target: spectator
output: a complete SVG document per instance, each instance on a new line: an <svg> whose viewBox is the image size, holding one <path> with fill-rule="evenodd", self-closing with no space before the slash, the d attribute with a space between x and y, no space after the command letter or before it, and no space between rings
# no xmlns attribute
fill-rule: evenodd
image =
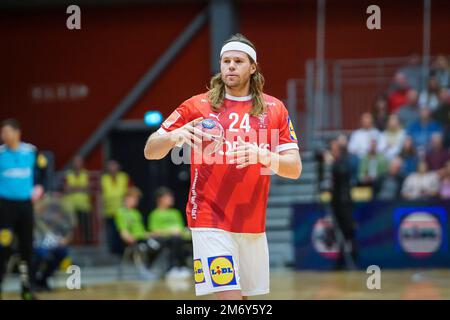
<svg viewBox="0 0 450 320"><path fill-rule="evenodd" d="M416 90L410 89L407 94L407 102L405 105L401 106L397 113L399 120L404 128L406 128L414 122L418 120L419 119L418 98L418 93Z"/></svg>
<svg viewBox="0 0 450 320"><path fill-rule="evenodd" d="M375 125L375 126L378 130L383 131L385 128L389 114L388 109L387 101L385 97L381 95L376 98L373 108L373 112L372 112Z"/></svg>
<svg viewBox="0 0 450 320"><path fill-rule="evenodd" d="M386 130L381 133L378 144L378 152L384 154L387 160L389 160L397 156L400 152L406 136L405 131L401 126L397 115L393 114L389 116L389 118Z"/></svg>
<svg viewBox="0 0 450 320"><path fill-rule="evenodd" d="M148 229L152 237L160 243L163 247L167 247L170 252L168 277L179 275L184 275L189 276L189 272L185 266L185 261L186 257L183 246L184 246L184 238L186 235L186 230L184 221L181 212L173 207L174 203L174 197L172 191L164 186L156 190L156 198L157 208L150 213L148 219Z"/></svg>
<svg viewBox="0 0 450 320"><path fill-rule="evenodd" d="M394 200L400 198L403 181L404 179L401 173L402 165L402 160L398 157L394 157L390 163L388 172L380 176L374 186L374 193L376 198L380 200Z"/></svg>
<svg viewBox="0 0 450 320"><path fill-rule="evenodd" d="M432 117L443 125L449 123L450 121L450 115L447 114L447 112L450 108L450 89L448 89L442 88L439 93L439 105L437 109L438 110L435 110Z"/></svg>
<svg viewBox="0 0 450 320"><path fill-rule="evenodd" d="M351 135L348 147L349 152L356 155L360 158L365 156L369 150L371 140L375 139L377 140L379 136L379 132L378 129L374 128L373 123L373 116L369 113L364 113L361 117L361 128L353 132Z"/></svg>
<svg viewBox="0 0 450 320"><path fill-rule="evenodd" d="M402 172L403 176L407 176L416 171L417 169L418 162L418 158L414 144L412 139L410 136L406 136L402 149L400 153L400 157L402 160L403 164L402 168Z"/></svg>
<svg viewBox="0 0 450 320"><path fill-rule="evenodd" d="M450 89L441 89L439 97L440 99L440 104L436 111L433 114L433 119L437 121L443 128L444 132L444 144L447 148L450 147Z"/></svg>
<svg viewBox="0 0 450 320"><path fill-rule="evenodd" d="M149 264L156 251L159 252L160 244L150 237L150 233L146 230L141 212L137 209L142 193L137 187L130 187L127 191L124 197L124 201L122 207L118 209L114 217L117 229L124 244L128 246L134 246L134 249L143 254L147 259L145 264ZM140 270L140 275L146 279L154 278L156 275L151 272L144 266L140 266L138 269Z"/></svg>
<svg viewBox="0 0 450 320"><path fill-rule="evenodd" d="M123 206L119 208L115 215L115 220L116 226L124 243L128 245L132 245L141 242L145 244L150 235L147 231L143 222L143 218L141 212L137 209L142 193L137 187L130 187L125 195Z"/></svg>
<svg viewBox="0 0 450 320"><path fill-rule="evenodd" d="M422 88L422 67L420 57L418 54L413 54L409 57L407 65L399 70L399 71L405 75L407 83L411 86L410 87L419 92Z"/></svg>
<svg viewBox="0 0 450 320"><path fill-rule="evenodd" d="M401 72L397 72L394 77L394 87L393 85L394 90L390 93L388 97L388 101L389 109L390 113L395 113L403 105L407 104L407 93L410 88L407 81L405 74Z"/></svg>
<svg viewBox="0 0 450 320"><path fill-rule="evenodd" d="M427 165L425 161L420 161L418 165L418 170L410 175L406 178L402 187L402 194L405 199L412 200L419 200L417 199L425 200L434 197L438 195L439 187L439 175L435 172L428 172Z"/></svg>
<svg viewBox="0 0 450 320"><path fill-rule="evenodd" d="M440 185L439 192L440 198L446 200L450 200L450 161L448 161L445 166L442 172L441 182Z"/></svg>
<svg viewBox="0 0 450 320"><path fill-rule="evenodd" d="M92 208L89 193L90 190L89 185L89 173L84 167L84 161L82 157L76 156L73 161L72 169L67 172L65 176L65 189L66 199L71 206L73 211L76 213L78 220L78 226L80 234L79 236L83 243L88 244L92 242L92 235L91 212Z"/></svg>
<svg viewBox="0 0 450 320"><path fill-rule="evenodd" d="M113 253L120 254L122 247L119 234L114 220L118 210L123 206L124 197L130 184L130 180L128 175L125 172L121 171L119 163L114 160L109 160L107 164L106 171L101 178L101 184L103 204L103 212L105 219L105 227L107 242L110 252Z"/></svg>
<svg viewBox="0 0 450 320"><path fill-rule="evenodd" d="M35 203L36 212L35 221L35 238L33 268L35 287L37 291L50 291L48 280L58 268L63 260L68 256L69 245L72 239L75 222L75 218L71 212L70 207L63 201L61 193L55 193L46 195Z"/></svg>
<svg viewBox="0 0 450 320"><path fill-rule="evenodd" d="M410 125L407 130L407 134L411 136L416 147L419 148L418 152L421 153L425 150L430 141L432 134L436 132L442 133L442 127L435 121L431 119L431 113L429 108L422 108L420 111L420 119Z"/></svg>
<svg viewBox="0 0 450 320"><path fill-rule="evenodd" d="M450 160L450 155L449 151L444 148L443 143L443 136L439 133L435 133L432 135L430 147L426 154L426 159L427 165L430 170L435 171L440 169L444 167L447 161Z"/></svg>
<svg viewBox="0 0 450 320"><path fill-rule="evenodd" d="M387 163L386 159L383 154L377 153L377 141L374 139L370 141L370 147L369 151L366 156L361 159L359 166L359 174L358 174L360 185L366 185L371 186L377 180L379 176L385 172L387 167Z"/></svg>
<svg viewBox="0 0 450 320"><path fill-rule="evenodd" d="M426 107L430 108L431 111L435 111L439 105L439 93L441 89L437 80L435 77L430 77L428 81L428 86L427 90L424 90L420 93L418 103L420 108L424 108Z"/></svg>
<svg viewBox="0 0 450 320"><path fill-rule="evenodd" d="M436 78L439 86L443 88L450 88L450 69L448 59L444 55L440 55L438 56L437 56L433 64L432 69L430 73L431 76Z"/></svg>

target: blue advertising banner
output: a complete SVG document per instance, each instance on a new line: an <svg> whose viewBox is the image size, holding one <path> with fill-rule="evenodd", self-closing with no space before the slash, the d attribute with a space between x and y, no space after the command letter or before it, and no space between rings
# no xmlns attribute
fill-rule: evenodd
<svg viewBox="0 0 450 320"><path fill-rule="evenodd" d="M419 202L401 202L374 201L354 204L353 216L356 223L356 239L358 251L356 265L360 268L365 268L370 265L377 265L383 268L389 268L450 267L449 241L448 236L450 229L449 221L450 209L450 202L435 201ZM333 227L332 212L328 205L320 204L300 204L293 207L293 221L296 269L305 269L328 270L334 268L341 252L338 245Z"/></svg>

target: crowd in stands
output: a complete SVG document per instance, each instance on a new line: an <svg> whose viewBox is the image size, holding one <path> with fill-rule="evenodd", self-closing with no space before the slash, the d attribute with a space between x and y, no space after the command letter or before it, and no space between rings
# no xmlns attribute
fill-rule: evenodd
<svg viewBox="0 0 450 320"><path fill-rule="evenodd" d="M433 198L450 199L450 74L449 59L442 55L435 58L432 62L429 73L424 82L419 57L413 56L407 65L396 72L391 85L386 92L375 99L372 111L361 114L360 128L352 132L348 138L342 134L336 139L341 147L348 155L348 164L351 169L351 182L353 186L364 186L372 188L374 199L390 200L402 198L408 200L429 199ZM427 83L423 89L422 83Z"/></svg>
<svg viewBox="0 0 450 320"><path fill-rule="evenodd" d="M190 276L191 272L186 267L187 252L185 244L190 240L190 234L185 225L182 213L174 207L174 195L170 189L163 187L156 190L156 208L147 215L147 221L138 206L143 193L132 183L127 173L121 170L120 165L117 161L111 160L107 162L105 170L100 179L101 201L101 211L103 218L101 225L106 236L106 242L109 252L117 255L121 258L126 248L131 248L139 251L148 256L148 266L166 249L168 253L168 262L161 274L170 277L178 278ZM93 211L92 191L90 179L90 172L85 169L83 158L76 156L70 169L66 171L61 187L56 191L43 193L34 199L35 213L35 224L33 272L34 287L39 291L51 290L48 280L70 256L69 249L75 240L77 245L92 245L95 231L93 227L95 218Z"/></svg>

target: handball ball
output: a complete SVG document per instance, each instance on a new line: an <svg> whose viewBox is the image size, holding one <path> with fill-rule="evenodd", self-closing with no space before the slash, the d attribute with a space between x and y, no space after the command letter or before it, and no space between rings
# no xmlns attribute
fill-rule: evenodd
<svg viewBox="0 0 450 320"><path fill-rule="evenodd" d="M196 125L196 128L201 130L205 135L203 138L203 142L202 149L205 154L209 155L215 152L217 152L222 145L224 140L224 130L220 123L215 120L211 119L204 119Z"/></svg>

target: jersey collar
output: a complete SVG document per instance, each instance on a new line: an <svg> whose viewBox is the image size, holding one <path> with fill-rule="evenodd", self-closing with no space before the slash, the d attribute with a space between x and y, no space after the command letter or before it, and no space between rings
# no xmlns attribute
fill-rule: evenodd
<svg viewBox="0 0 450 320"><path fill-rule="evenodd" d="M233 96L229 94L225 93L225 98L229 100L236 101L248 101L252 99L252 95L250 95L239 97Z"/></svg>

